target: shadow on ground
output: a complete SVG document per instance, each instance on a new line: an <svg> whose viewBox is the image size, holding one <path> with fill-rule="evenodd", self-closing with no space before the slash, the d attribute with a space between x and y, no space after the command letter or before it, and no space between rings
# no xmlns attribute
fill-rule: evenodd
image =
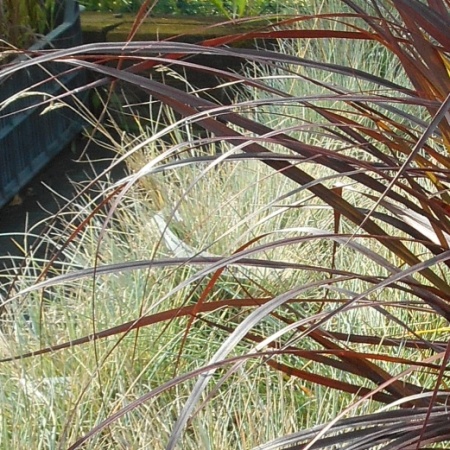
<svg viewBox="0 0 450 450"><path fill-rule="evenodd" d="M20 193L10 204L0 209L0 289L9 283L14 259L18 264L24 255L24 250L28 249L33 242L33 238L25 238L25 231L33 228L33 234L39 234L45 226L44 220L57 213L67 200L73 198L80 186L84 186L98 174L108 168L115 153L91 141L86 147L87 139L79 137L76 141L53 159ZM117 180L126 173L123 165L111 171L111 178ZM32 256L38 258L43 257L44 248Z"/></svg>

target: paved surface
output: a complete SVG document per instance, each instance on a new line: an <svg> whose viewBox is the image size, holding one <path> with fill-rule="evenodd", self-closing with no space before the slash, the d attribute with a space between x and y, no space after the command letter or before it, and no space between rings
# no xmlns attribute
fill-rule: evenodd
<svg viewBox="0 0 450 450"><path fill-rule="evenodd" d="M83 156L87 140L79 138L71 147L67 148L52 160L43 171L36 176L29 185L22 190L19 196L11 204L0 209L0 290L2 285L10 280L10 268L12 264L12 259L23 257L24 237L24 231L38 225L33 231L38 234L43 228L42 221L58 211L64 203L63 198L72 198L76 191L74 183L85 183L93 177L95 173L99 173L109 166L113 153L95 144L89 144ZM112 175L113 179L118 179L124 172L122 167L114 171ZM25 244L29 247L32 241L28 240ZM55 194L52 190L59 194L62 198ZM43 256L39 254L35 257Z"/></svg>

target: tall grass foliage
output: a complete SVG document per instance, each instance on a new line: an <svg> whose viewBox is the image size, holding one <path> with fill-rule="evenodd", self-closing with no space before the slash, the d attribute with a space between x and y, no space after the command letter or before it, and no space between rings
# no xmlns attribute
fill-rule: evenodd
<svg viewBox="0 0 450 450"><path fill-rule="evenodd" d="M450 125L449 4L447 0L336 1L323 2L309 15L288 18L270 28L192 45L168 41L97 44L43 54L0 72L0 78L32 64L60 61L97 75L91 85L127 96L127 85L146 93L146 106L121 105L135 132L122 132L112 112L108 120L117 131L109 139L131 171L128 178L113 182L100 173L88 198L83 190L58 214L59 228L49 227L10 277L2 318L2 410L1 441L10 449L27 442L39 442L40 448L259 448L324 448L379 449L445 448L450 438L448 400L450 231L448 185ZM233 89L231 101L218 102L188 82L170 86L169 77L180 79L198 71ZM239 74L190 59L200 53L211 58L232 57L245 62L245 71ZM278 43L274 50L228 45L256 38ZM53 250L44 264L33 261L33 253L40 244Z"/></svg>

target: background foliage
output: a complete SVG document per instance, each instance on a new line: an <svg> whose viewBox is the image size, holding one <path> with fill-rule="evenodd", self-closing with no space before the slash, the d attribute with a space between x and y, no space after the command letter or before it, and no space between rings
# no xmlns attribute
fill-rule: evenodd
<svg viewBox="0 0 450 450"><path fill-rule="evenodd" d="M284 13L288 11L298 13L304 5L304 0L291 0L281 3L274 0L164 0L160 0L150 7L153 15L217 16L232 18L270 14ZM143 3L143 0L81 0L80 4L84 5L88 10L119 13L124 12L137 12Z"/></svg>
<svg viewBox="0 0 450 450"><path fill-rule="evenodd" d="M0 38L10 45L24 49L36 41L36 35L43 35L53 28L57 11L59 7L59 2L54 0L40 0L36 1L20 0L2 0L0 3Z"/></svg>

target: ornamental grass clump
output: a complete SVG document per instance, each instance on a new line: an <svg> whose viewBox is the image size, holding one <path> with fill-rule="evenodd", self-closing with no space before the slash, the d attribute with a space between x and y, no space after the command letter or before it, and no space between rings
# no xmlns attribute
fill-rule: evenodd
<svg viewBox="0 0 450 450"><path fill-rule="evenodd" d="M83 191L60 212L64 231L52 229L38 241L54 251L44 265L23 264L10 284L4 300L2 355L3 440L19 442L12 429L57 448L138 448L379 449L446 448L450 441L450 416L448 411L450 208L448 190L450 137L449 6L448 0L335 1L326 2L308 15L287 18L267 29L192 44L168 41L95 44L45 54L0 72L0 78L31 64L60 61L97 75L91 85L126 97L127 85L144 92L148 114L132 101L122 106L135 130L110 138L131 171L123 180L107 181L104 173L90 183L97 186L97 195L83 196ZM230 102L222 103L198 89L189 74L198 72L217 79L218 84L232 89ZM190 59L198 54L214 59L228 56L246 63L241 74ZM278 42L274 50L244 46L249 39ZM176 86L161 82L161 72L178 78Z"/></svg>

